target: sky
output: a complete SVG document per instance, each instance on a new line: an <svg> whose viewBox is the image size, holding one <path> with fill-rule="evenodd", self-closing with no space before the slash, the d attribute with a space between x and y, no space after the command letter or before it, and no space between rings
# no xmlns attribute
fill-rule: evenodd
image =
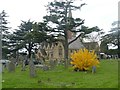
<svg viewBox="0 0 120 90"><path fill-rule="evenodd" d="M118 1L120 0L76 0L76 2L75 4L79 6L81 3L85 3L88 4L84 6L79 10L75 10L77 11L71 12L73 13L73 17L78 17L82 19L85 19L85 25L90 27L97 26L101 29L102 29L106 32L110 30L112 27L112 25L111 25L113 22L118 20ZM5 10L9 17L6 19L10 22L9 26L13 28L11 30L17 29L17 26L19 26L21 22L21 20L25 21L29 21L27 20L31 19L31 21L35 21L40 22L42 21L43 15L44 17L47 13L45 5L49 4L47 3L54 0L0 0L0 12L2 12L2 10Z"/></svg>

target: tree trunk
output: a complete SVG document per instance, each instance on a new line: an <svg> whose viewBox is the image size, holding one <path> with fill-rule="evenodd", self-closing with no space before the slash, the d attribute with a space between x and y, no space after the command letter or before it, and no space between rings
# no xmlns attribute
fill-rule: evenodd
<svg viewBox="0 0 120 90"><path fill-rule="evenodd" d="M67 30L65 30L65 38L64 45L64 49L65 57L64 55L65 63L65 68L69 67L68 66L68 37Z"/></svg>
<svg viewBox="0 0 120 90"><path fill-rule="evenodd" d="M69 42L65 41L64 51L65 55L65 66L67 69L68 65L68 43Z"/></svg>
<svg viewBox="0 0 120 90"><path fill-rule="evenodd" d="M65 68L69 67L68 66L68 32L67 19L67 14L68 6L66 6L65 13L65 22L66 26L64 32L65 38L64 47L64 51L65 55L64 57L65 61L64 59L65 63Z"/></svg>
<svg viewBox="0 0 120 90"><path fill-rule="evenodd" d="M28 52L28 58L31 58L31 49L29 49Z"/></svg>
<svg viewBox="0 0 120 90"><path fill-rule="evenodd" d="M31 57L31 53L33 44L31 43L30 42L28 48L26 45L25 48L26 48L28 52L28 56L29 60Z"/></svg>

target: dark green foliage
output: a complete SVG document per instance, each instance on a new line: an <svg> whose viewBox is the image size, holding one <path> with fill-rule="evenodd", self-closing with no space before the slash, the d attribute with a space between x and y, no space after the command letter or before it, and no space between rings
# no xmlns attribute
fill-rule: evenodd
<svg viewBox="0 0 120 90"><path fill-rule="evenodd" d="M0 13L0 33L2 33L2 35L0 35L1 38L2 39L2 41L0 41L0 45L2 45L2 51L1 51L3 58L6 58L7 57L7 53L10 51L8 50L8 45L7 42L9 39L8 39L9 31L8 31L11 28L7 26L9 22L6 19L8 17L7 13L4 10ZM3 42L1 43L1 42ZM1 48L1 47L0 48Z"/></svg>
<svg viewBox="0 0 120 90"><path fill-rule="evenodd" d="M116 28L112 28L109 33L104 36L103 35L102 42L103 43L107 44L105 45L109 44L113 44L113 45L118 47L117 50L118 57L120 58L120 31L118 27L114 27Z"/></svg>
<svg viewBox="0 0 120 90"><path fill-rule="evenodd" d="M8 34L8 32L9 34L8 29L10 29L10 27L7 27L8 21L7 22L6 17L8 17L6 12L4 10L0 13L1 17L0 19L1 19L0 29L1 27L3 34Z"/></svg>
<svg viewBox="0 0 120 90"><path fill-rule="evenodd" d="M26 21L22 21L21 25L19 26L19 30L17 30L12 34L11 34L9 38L10 38L10 43L11 47L13 47L11 51L14 52L15 52L21 49L25 48L28 52L28 56L30 59L31 55L33 49L34 51L34 48L37 48L37 44L38 45L44 41L48 39L48 37L45 31L48 29L49 28L47 28L45 23L38 23L34 22L36 23L30 21L29 19L26 23Z"/></svg>
<svg viewBox="0 0 120 90"><path fill-rule="evenodd" d="M101 42L100 47L101 52L107 53L108 51L108 47L107 44L109 43L105 40Z"/></svg>

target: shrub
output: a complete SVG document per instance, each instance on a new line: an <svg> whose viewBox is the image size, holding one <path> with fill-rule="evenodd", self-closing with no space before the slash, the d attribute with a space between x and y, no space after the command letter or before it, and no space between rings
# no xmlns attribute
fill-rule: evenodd
<svg viewBox="0 0 120 90"><path fill-rule="evenodd" d="M93 66L98 66L99 62L99 59L98 61L97 56L94 51L91 51L91 52L84 48L85 49L80 49L79 51L75 52L72 54L71 55L71 59L72 59L71 63L73 66L74 70L78 69L79 70L88 70Z"/></svg>

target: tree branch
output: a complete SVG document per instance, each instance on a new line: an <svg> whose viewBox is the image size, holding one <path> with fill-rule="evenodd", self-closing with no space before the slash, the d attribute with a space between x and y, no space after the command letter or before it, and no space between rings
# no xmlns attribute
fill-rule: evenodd
<svg viewBox="0 0 120 90"><path fill-rule="evenodd" d="M80 33L76 38L69 42L67 43L70 44L78 39L83 33Z"/></svg>

